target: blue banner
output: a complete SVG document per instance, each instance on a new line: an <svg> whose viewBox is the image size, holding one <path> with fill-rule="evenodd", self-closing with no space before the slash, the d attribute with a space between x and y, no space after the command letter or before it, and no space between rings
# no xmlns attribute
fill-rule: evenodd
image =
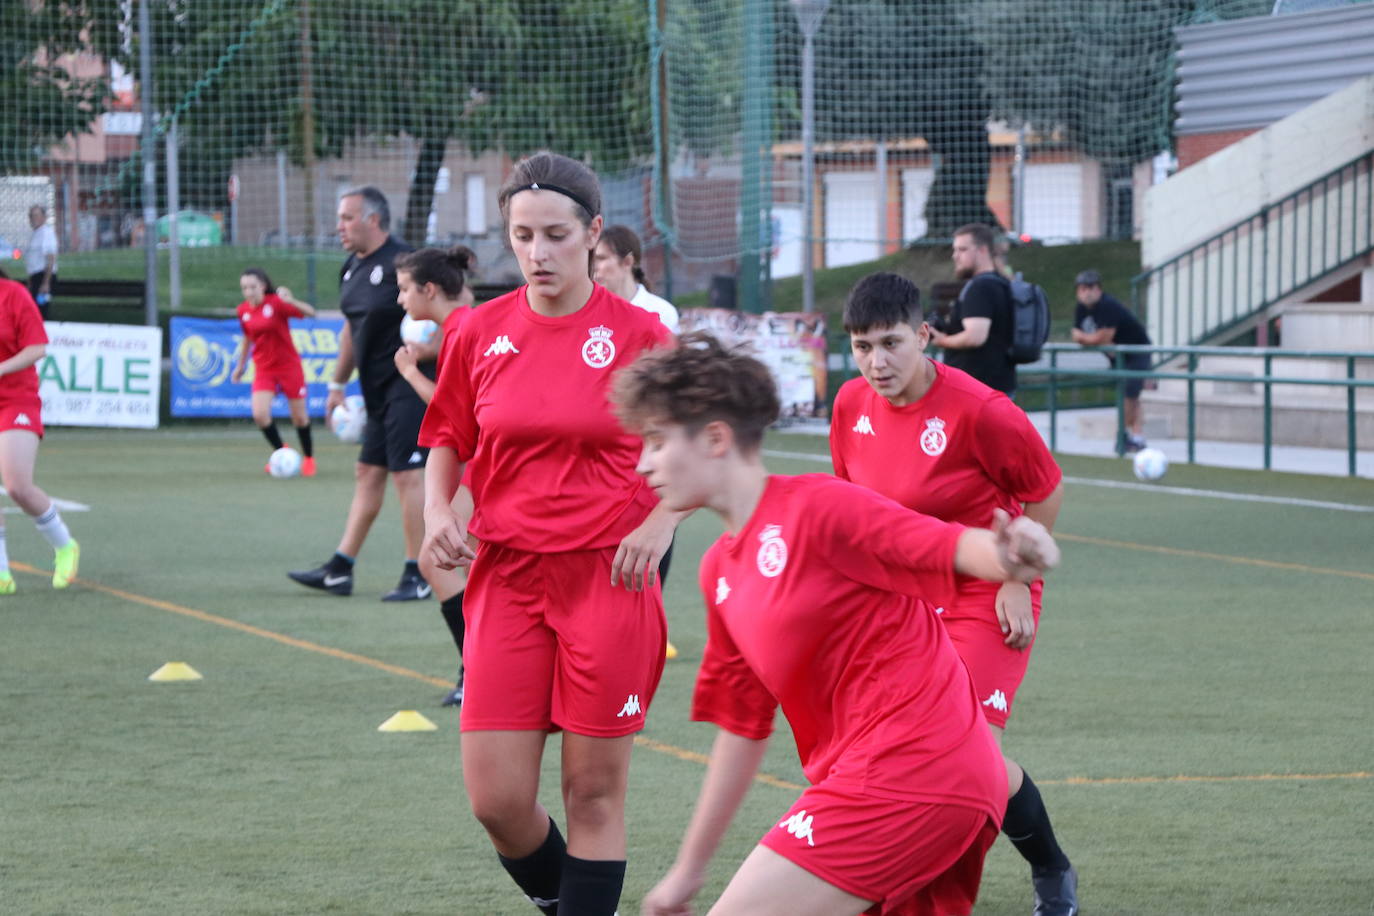
<svg viewBox="0 0 1374 916"><path fill-rule="evenodd" d="M181 417L251 417L251 386L254 368L251 358L240 384L230 382L243 334L238 320L173 317L170 324L171 342L171 415ZM311 417L322 417L328 392L327 383L333 379L343 318L292 319L291 330L293 341L300 355L307 388L307 409ZM273 402L273 416L288 417L286 399L278 393ZM360 394L355 371L346 393Z"/></svg>

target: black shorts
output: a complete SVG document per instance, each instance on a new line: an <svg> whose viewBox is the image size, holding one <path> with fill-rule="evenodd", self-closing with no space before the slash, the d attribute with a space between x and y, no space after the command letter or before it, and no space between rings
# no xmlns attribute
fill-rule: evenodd
<svg viewBox="0 0 1374 916"><path fill-rule="evenodd" d="M1124 369L1144 371L1151 369L1151 362L1149 354L1143 353L1126 353L1124 357ZM1130 399L1138 398L1142 392L1146 379L1137 377L1124 380L1123 393L1125 398Z"/></svg>
<svg viewBox="0 0 1374 916"><path fill-rule="evenodd" d="M420 447L417 440L427 405L418 396L389 398L378 415L369 414L358 457L358 463L384 467L391 472L424 469L429 449Z"/></svg>

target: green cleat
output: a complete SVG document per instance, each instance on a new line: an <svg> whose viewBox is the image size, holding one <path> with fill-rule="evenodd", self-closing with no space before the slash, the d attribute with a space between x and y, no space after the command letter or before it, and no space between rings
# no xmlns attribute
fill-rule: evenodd
<svg viewBox="0 0 1374 916"><path fill-rule="evenodd" d="M16 583L11 573L7 570L0 573L0 595L10 595L16 593Z"/></svg>
<svg viewBox="0 0 1374 916"><path fill-rule="evenodd" d="M52 582L54 588L59 589L66 588L76 578L79 560L79 543L74 539L70 539L67 544L55 551L55 565Z"/></svg>

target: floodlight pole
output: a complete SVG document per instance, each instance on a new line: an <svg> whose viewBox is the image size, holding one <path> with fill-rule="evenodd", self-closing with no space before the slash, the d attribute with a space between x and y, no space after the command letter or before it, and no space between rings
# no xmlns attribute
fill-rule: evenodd
<svg viewBox="0 0 1374 916"><path fill-rule="evenodd" d="M142 199L145 258L145 321L148 326L158 326L158 305L157 301L156 152L153 119L154 100L153 95L152 36L149 0L140 0L138 13L140 56L140 82L139 91L141 114Z"/></svg>
<svg viewBox="0 0 1374 916"><path fill-rule="evenodd" d="M814 41L829 5L829 0L790 0L803 36L802 71L802 155L803 277L803 311L809 313L815 311L814 262L812 239L814 199L814 100L815 62Z"/></svg>

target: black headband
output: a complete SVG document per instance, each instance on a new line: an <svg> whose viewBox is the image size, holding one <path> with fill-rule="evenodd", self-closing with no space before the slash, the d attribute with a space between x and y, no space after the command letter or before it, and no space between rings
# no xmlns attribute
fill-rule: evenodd
<svg viewBox="0 0 1374 916"><path fill-rule="evenodd" d="M523 186L517 187L510 192L510 197L521 191L530 190L549 190L564 195L581 207L592 217L597 216L597 211L590 206L578 195L572 191L556 185L538 182L534 182Z"/></svg>

